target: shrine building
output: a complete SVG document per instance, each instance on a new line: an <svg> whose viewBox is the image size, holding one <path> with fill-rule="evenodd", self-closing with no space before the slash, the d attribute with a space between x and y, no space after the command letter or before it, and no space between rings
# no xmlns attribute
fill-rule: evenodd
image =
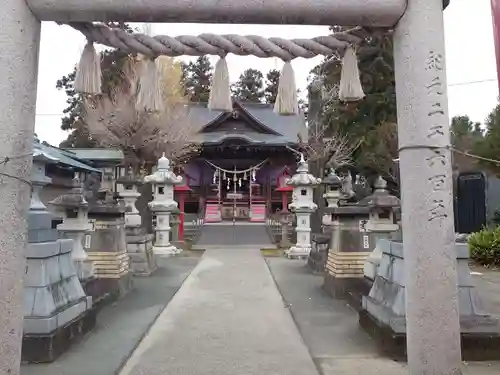
<svg viewBox="0 0 500 375"><path fill-rule="evenodd" d="M215 111L207 109L206 104L192 104L191 112L197 131L194 141L201 145L201 152L187 163L184 169L186 181L191 191L186 196L185 213L194 213L205 208L205 222L215 222L225 220L245 220L259 222L265 221L265 215L283 209L284 181L293 172L297 161L297 154L287 148L297 146L299 138L307 140L307 129L304 115L284 116L273 111L273 105L239 102L234 100L232 112ZM291 192L287 198L291 200Z"/></svg>

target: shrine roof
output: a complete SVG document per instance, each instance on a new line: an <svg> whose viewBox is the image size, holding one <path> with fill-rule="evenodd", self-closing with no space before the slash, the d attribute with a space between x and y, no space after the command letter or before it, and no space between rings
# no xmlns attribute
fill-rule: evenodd
<svg viewBox="0 0 500 375"><path fill-rule="evenodd" d="M199 130L196 137L196 141L204 143L220 143L228 139L240 139L250 143L266 145L280 145L297 143L299 133L303 138L307 139L307 130L304 113L293 116L283 116L273 111L273 105L257 103L246 103L234 101L233 106L234 110L233 112L216 111L208 109L206 103L193 103L190 110L195 127ZM232 132L225 130L217 130L216 125L232 118L234 111L241 113L249 121L253 123L258 130L250 129L245 129L244 131ZM213 129L210 132L206 131L209 126Z"/></svg>
<svg viewBox="0 0 500 375"><path fill-rule="evenodd" d="M97 161L115 161L120 162L124 160L124 155L121 149L105 148L73 148L66 151L73 153L77 158L82 160Z"/></svg>
<svg viewBox="0 0 500 375"><path fill-rule="evenodd" d="M85 170L87 171L101 173L101 171L90 166L78 160L74 154L65 150L46 144L41 143L35 139L33 151L35 153L41 153L45 155L56 162L74 168L78 170Z"/></svg>

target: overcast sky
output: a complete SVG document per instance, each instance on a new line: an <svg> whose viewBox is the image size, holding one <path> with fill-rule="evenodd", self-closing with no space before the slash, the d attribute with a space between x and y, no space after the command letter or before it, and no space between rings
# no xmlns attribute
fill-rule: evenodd
<svg viewBox="0 0 500 375"><path fill-rule="evenodd" d="M490 0L453 0L445 13L445 23L449 104L450 116L467 114L475 121L482 122L497 102L498 92L490 4ZM54 87L57 79L70 72L79 59L85 40L81 34L66 26L59 26L54 23L43 23L39 71L36 126L36 131L40 139L56 145L67 137L67 133L60 130L61 113L66 106L66 95ZM313 26L223 25L178 24L155 24L152 29L152 35L163 34L174 36L186 34L197 35L202 33L237 34L254 34L268 37L305 38L328 34L328 27ZM246 69L251 68L259 69L264 73L271 69L280 69L282 64L277 58L261 59L254 57L240 57L229 55L227 59L232 82ZM313 59L294 59L293 64L296 75L297 84L302 90L306 87L308 73L322 58Z"/></svg>

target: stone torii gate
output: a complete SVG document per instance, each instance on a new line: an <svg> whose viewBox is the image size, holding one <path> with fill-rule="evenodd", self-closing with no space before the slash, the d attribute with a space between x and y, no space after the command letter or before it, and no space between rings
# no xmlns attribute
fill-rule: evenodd
<svg viewBox="0 0 500 375"><path fill-rule="evenodd" d="M112 21L146 22L174 22L337 25L394 28L394 48L398 118L407 300L407 344L409 368L412 375L429 374L451 375L461 373L460 332L458 315L456 267L454 253L454 233L448 115L443 26L443 0L147 0L2 0L0 16L0 156L9 158L0 162L0 375L18 375L22 336L22 277L24 269L24 249L26 245L26 217L30 193L29 177L34 126L40 28L40 21L75 22Z"/></svg>

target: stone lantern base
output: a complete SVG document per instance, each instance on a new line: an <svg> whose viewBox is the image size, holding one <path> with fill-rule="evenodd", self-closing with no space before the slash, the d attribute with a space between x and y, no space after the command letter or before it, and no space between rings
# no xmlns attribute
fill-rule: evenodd
<svg viewBox="0 0 500 375"><path fill-rule="evenodd" d="M178 248L171 244L165 246L157 245L153 246L153 253L158 256L163 256L163 257L176 255L182 252L182 250Z"/></svg>
<svg viewBox="0 0 500 375"><path fill-rule="evenodd" d="M145 233L141 227L126 227L126 231L127 251L130 258L130 270L134 276L151 276L157 268L156 260L153 251L153 241L154 235Z"/></svg>
<svg viewBox="0 0 500 375"><path fill-rule="evenodd" d="M302 246L294 245L287 250L285 251L285 255L290 259L308 259L309 255L311 251L312 247L311 245L306 246L308 245Z"/></svg>

